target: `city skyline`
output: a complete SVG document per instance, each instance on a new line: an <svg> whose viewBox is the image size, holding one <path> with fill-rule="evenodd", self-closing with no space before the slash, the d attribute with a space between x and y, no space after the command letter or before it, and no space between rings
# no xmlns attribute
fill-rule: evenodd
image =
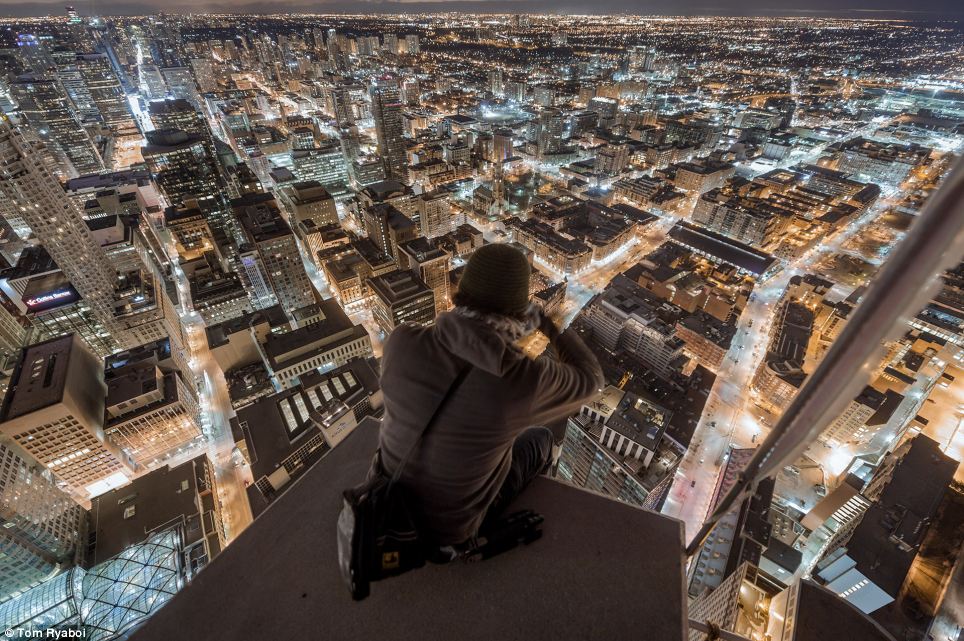
<svg viewBox="0 0 964 641"><path fill-rule="evenodd" d="M280 11L316 15L328 13L355 14L382 14L457 12L468 14L508 14L524 12L548 15L577 15L586 13L586 5L575 0L547 3L542 0L526 0L522 2L508 2L504 0L397 0L393 2L378 0L351 2L344 0L323 0L319 2L281 2L277 0L255 0L240 3L176 1L162 4L138 0L84 0L75 4L80 15L148 15L160 12L175 13L271 14ZM964 11L955 0L926 0L911 7L896 0L849 0L843 3L820 0L802 6L795 0L780 0L763 3L753 0L743 0L725 5L709 4L702 0L667 1L659 0L642 3L626 0L606 0L601 3L595 3L589 13L593 15L626 15L647 17L674 16L712 16L772 18L817 17L881 20L957 20L964 16ZM11 0L0 0L0 17L43 17L59 13L65 4L57 0L18 2Z"/></svg>
<svg viewBox="0 0 964 641"><path fill-rule="evenodd" d="M76 6L0 1L0 11L51 14L0 19L0 626L13 639L69 632L96 641L313 635L322 612L331 639L384 638L433 622L444 639L630 638L645 624L654 638L698 641L715 628L746 641L957 639L964 626L955 585L964 574L964 324L964 37L954 2L823 2L798 13L792 3L666 4L555 4L544 14L538 2L339 3L242 5L87 1ZM428 553L488 557L475 535L511 551L483 563L427 568L376 586L355 611L336 576L335 525L344 490L360 482L375 449L413 431L463 363L474 365L450 390L403 483L412 497L444 487L445 500L421 502L418 534ZM538 476L519 499L546 537L498 519L501 473ZM672 9L689 16L628 15Z"/></svg>

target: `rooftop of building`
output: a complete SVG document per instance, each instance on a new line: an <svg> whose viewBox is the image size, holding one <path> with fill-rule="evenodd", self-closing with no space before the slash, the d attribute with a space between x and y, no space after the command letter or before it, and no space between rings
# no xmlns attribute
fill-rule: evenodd
<svg viewBox="0 0 964 641"><path fill-rule="evenodd" d="M302 205L330 200L333 200L332 196L324 187L321 183L315 180L291 183L288 187L290 197L294 203Z"/></svg>
<svg viewBox="0 0 964 641"><path fill-rule="evenodd" d="M175 467L165 466L138 477L126 485L111 490L91 500L90 520L95 542L87 562L94 565L118 554L129 547L145 540L149 533L177 523L183 523L188 539L193 531L200 537L200 514L196 500L199 484L204 487L205 481L196 468L201 465L211 465L204 453Z"/></svg>
<svg viewBox="0 0 964 641"><path fill-rule="evenodd" d="M684 639L686 608L683 597L682 525L679 521L540 477L510 509L530 508L545 516L542 539L480 563L429 566L372 586L372 595L363 602L352 602L338 574L334 525L343 502L341 491L360 482L366 474L377 442L378 421L367 419L337 447L304 474L187 587L133 636L134 641L176 638L238 638L264 634L291 639L318 631L318 612L341 613L324 618L324 634L327 639L409 639L413 629L428 630L433 638L478 641L502 638L555 641L563 629L570 638L628 638L638 636L642 625L649 639ZM632 598L644 590L653 598ZM268 553L282 545L285 553Z"/></svg>
<svg viewBox="0 0 964 641"><path fill-rule="evenodd" d="M878 500L870 506L846 544L848 556L856 562L857 569L892 597L898 594L917 553L916 548L924 534L928 523L934 517L959 464L942 452L937 442L923 435L918 435L912 441ZM912 549L908 551L899 547L892 538L897 535Z"/></svg>
<svg viewBox="0 0 964 641"><path fill-rule="evenodd" d="M32 277L59 270L59 268L53 259L42 245L27 245L21 252L16 264L0 272L0 278L9 281L15 281L19 279Z"/></svg>
<svg viewBox="0 0 964 641"><path fill-rule="evenodd" d="M90 174L70 179L66 182L65 188L68 193L73 192L99 191L128 184L148 185L150 180L150 172L145 169L130 169L122 171Z"/></svg>
<svg viewBox="0 0 964 641"><path fill-rule="evenodd" d="M159 383L158 379L159 371L156 364L149 363L133 363L113 371L111 378L107 383L107 394L106 403L108 407L121 404L158 389Z"/></svg>
<svg viewBox="0 0 964 641"><path fill-rule="evenodd" d="M58 403L63 399L71 360L77 350L83 349L80 345L79 340L73 333L24 347L21 352L19 361L10 379L7 391L0 413L0 422L5 422Z"/></svg>
<svg viewBox="0 0 964 641"><path fill-rule="evenodd" d="M370 278L368 284L376 296L384 302L390 305L402 304L404 302L430 294L432 291L418 275L410 271L398 270Z"/></svg>
<svg viewBox="0 0 964 641"><path fill-rule="evenodd" d="M376 203L385 201L390 199L413 194L411 188L401 182L394 180L385 180L365 186L360 193L371 201Z"/></svg>
<svg viewBox="0 0 964 641"><path fill-rule="evenodd" d="M197 113L194 107L188 100L181 98L167 98L163 100L151 101L148 105L148 110L151 116L156 116L177 113Z"/></svg>
<svg viewBox="0 0 964 641"><path fill-rule="evenodd" d="M399 244L400 251L409 257L410 260L420 264L446 258L449 254L423 236L420 236L412 240Z"/></svg>
<svg viewBox="0 0 964 641"><path fill-rule="evenodd" d="M669 234L670 238L697 251L716 259L733 265L756 275L764 274L777 260L772 256L745 244L709 230L686 222L681 222L672 228Z"/></svg>
<svg viewBox="0 0 964 641"><path fill-rule="evenodd" d="M264 323L273 329L287 325L289 321L284 311L279 304L267 308L255 311L237 318L231 319L218 324L206 327L208 345L211 349L227 343L231 335L241 331L245 331L254 326Z"/></svg>
<svg viewBox="0 0 964 641"><path fill-rule="evenodd" d="M268 193L256 193L246 195L231 201L232 211L252 242L260 243L277 238L292 235L291 229L285 221L272 194Z"/></svg>
<svg viewBox="0 0 964 641"><path fill-rule="evenodd" d="M115 371L121 371L127 364L142 362L150 362L156 364L162 364L171 358L171 343L170 338L166 337L127 350L110 355L105 358L105 377L109 379Z"/></svg>
<svg viewBox="0 0 964 641"><path fill-rule="evenodd" d="M325 350L330 345L329 340L334 341L344 339L353 340L358 337L367 336L367 332L362 326L354 324L334 298L319 302L320 320L294 330L281 334L270 334L263 346L264 351L276 370L285 367L285 363L290 359L299 359L311 352L317 351L316 344L320 343Z"/></svg>

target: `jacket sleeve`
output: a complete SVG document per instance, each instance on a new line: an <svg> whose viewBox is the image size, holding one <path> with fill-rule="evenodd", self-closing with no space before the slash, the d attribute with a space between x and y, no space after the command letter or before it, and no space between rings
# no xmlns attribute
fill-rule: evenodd
<svg viewBox="0 0 964 641"><path fill-rule="evenodd" d="M597 359L573 329L566 329L553 343L558 359L553 358L547 354L543 354L535 362L539 372L539 377L531 408L532 424L542 425L573 413L584 403L599 394L606 384L601 367Z"/></svg>

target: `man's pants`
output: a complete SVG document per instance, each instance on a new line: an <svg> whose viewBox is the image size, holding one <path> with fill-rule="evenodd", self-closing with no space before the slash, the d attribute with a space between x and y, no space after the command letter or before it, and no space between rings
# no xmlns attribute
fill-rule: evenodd
<svg viewBox="0 0 964 641"><path fill-rule="evenodd" d="M552 450L554 441L553 432L545 427L531 427L518 436L513 444L511 467L496 497L487 510L486 515L480 530L482 532L502 515L510 503L521 494L526 487L538 476L548 470L552 460Z"/></svg>

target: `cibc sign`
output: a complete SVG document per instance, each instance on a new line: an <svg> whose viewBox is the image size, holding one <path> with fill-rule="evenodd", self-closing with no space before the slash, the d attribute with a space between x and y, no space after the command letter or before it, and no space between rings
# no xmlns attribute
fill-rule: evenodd
<svg viewBox="0 0 964 641"><path fill-rule="evenodd" d="M70 284L57 289L29 296L22 299L24 303L30 311L35 312L43 311L74 302L80 298L76 290Z"/></svg>

